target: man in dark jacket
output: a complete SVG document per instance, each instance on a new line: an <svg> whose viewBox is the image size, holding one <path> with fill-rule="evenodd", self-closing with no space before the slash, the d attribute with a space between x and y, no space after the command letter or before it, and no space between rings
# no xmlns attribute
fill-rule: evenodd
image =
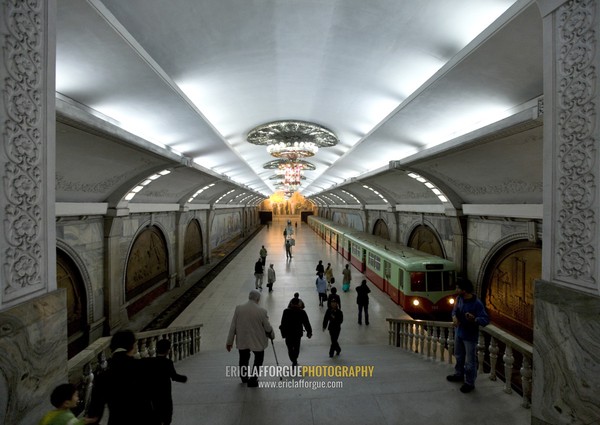
<svg viewBox="0 0 600 425"><path fill-rule="evenodd" d="M365 323L368 327L369 323L368 309L369 299L368 294L371 292L367 284L366 280L363 279L360 286L356 287L357 294L358 316L358 324L361 325L362 323L362 313L364 309Z"/></svg>
<svg viewBox="0 0 600 425"><path fill-rule="evenodd" d="M337 301L332 301L330 305L325 314L323 322L323 332L327 329L329 330L331 340L331 344L329 352L329 357L333 357L335 351L339 356L341 352L341 348L338 342L338 340L341 330L341 325L343 321L343 315L342 311L338 307Z"/></svg>
<svg viewBox="0 0 600 425"><path fill-rule="evenodd" d="M454 374L447 376L447 380L453 382L464 382L460 389L461 392L466 393L471 392L474 388L478 365L476 352L479 333L479 326L486 326L490 320L483 304L473 292L473 286L471 282L465 279L457 279L456 289L458 294L452 313L452 320L455 327L456 327L454 353L456 361Z"/></svg>
<svg viewBox="0 0 600 425"><path fill-rule="evenodd" d="M187 382L187 377L176 372L173 362L168 356L171 350L171 342L167 339L160 339L156 345L156 357L145 359L148 363L153 375L154 386L152 392L153 399L157 417L161 425L171 425L173 410L172 389L171 381L184 383Z"/></svg>
<svg viewBox="0 0 600 425"><path fill-rule="evenodd" d="M305 329L309 340L312 336L312 328L310 322L306 313L300 305L300 299L295 297L290 302L290 306L284 310L281 321L280 329L288 350L288 354L293 366L297 366L297 360L299 355L301 338Z"/></svg>
<svg viewBox="0 0 600 425"><path fill-rule="evenodd" d="M158 419L154 413L151 390L152 371L147 367L148 363L133 357L137 351L136 340L133 331L123 330L115 333L112 338L110 347L112 354L107 371L98 375L92 393L90 405L87 416L101 419L106 404L108 406L109 414L108 425L137 424L158 424Z"/></svg>
<svg viewBox="0 0 600 425"><path fill-rule="evenodd" d="M262 291L262 287L264 274L264 270L262 258L259 257L258 261L256 262L254 267L255 285L255 289Z"/></svg>

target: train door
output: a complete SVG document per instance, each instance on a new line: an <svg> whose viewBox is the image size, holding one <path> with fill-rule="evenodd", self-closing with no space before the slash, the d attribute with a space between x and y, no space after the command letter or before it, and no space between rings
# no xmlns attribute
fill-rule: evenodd
<svg viewBox="0 0 600 425"><path fill-rule="evenodd" d="M388 261L384 260L383 265L383 291L389 295L391 295L389 285L389 281L391 274L391 265Z"/></svg>
<svg viewBox="0 0 600 425"><path fill-rule="evenodd" d="M366 260L367 254L367 253L365 249L361 248L361 273L365 273L366 269L367 259Z"/></svg>
<svg viewBox="0 0 600 425"><path fill-rule="evenodd" d="M403 269L399 268L398 271L397 289L396 296L396 297L392 299L399 305L404 306L404 280L405 278Z"/></svg>
<svg viewBox="0 0 600 425"><path fill-rule="evenodd" d="M349 240L348 239L347 244L346 259L349 260L351 259L351 241Z"/></svg>

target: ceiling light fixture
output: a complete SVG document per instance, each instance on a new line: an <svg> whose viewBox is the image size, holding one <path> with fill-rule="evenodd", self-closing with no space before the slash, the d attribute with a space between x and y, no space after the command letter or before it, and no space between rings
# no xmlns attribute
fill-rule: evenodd
<svg viewBox="0 0 600 425"><path fill-rule="evenodd" d="M283 120L264 124L256 127L249 132L247 136L247 141L253 144L267 146L267 152L274 157L295 161L302 158L311 157L317 153L319 148L329 147L337 145L338 139L332 131L320 125L304 121L290 120Z"/></svg>

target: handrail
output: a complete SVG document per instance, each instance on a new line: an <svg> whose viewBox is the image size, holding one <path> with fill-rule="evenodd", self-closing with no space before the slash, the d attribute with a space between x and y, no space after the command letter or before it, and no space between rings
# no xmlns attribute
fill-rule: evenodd
<svg viewBox="0 0 600 425"><path fill-rule="evenodd" d="M531 403L533 346L495 326L491 324L480 329L477 352L479 367L478 373L483 374L484 359L489 355L490 365L489 380L497 380L496 368L500 349L498 343L501 342L505 347L502 357L504 368L504 392L511 394L513 383L521 390L523 399L522 404L523 408L529 408ZM439 352L439 361L452 364L454 351L454 325L450 322L387 318L389 329L388 344L423 355L427 359L437 361ZM522 360L519 371L521 380L520 386L512 381L515 360L514 351L520 353Z"/></svg>
<svg viewBox="0 0 600 425"><path fill-rule="evenodd" d="M86 411L89 404L95 376L107 369L110 352L109 346L111 337L101 337L68 361L68 380L80 389L81 395L82 411ZM194 326L166 328L136 333L138 351L134 356L138 358L154 357L156 353L156 342L161 339L169 339L172 344L170 360L177 362L200 352L200 343L201 337L200 332L202 325L194 325Z"/></svg>

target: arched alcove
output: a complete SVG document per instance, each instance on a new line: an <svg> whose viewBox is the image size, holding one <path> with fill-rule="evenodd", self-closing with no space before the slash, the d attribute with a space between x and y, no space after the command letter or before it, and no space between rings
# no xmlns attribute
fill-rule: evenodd
<svg viewBox="0 0 600 425"><path fill-rule="evenodd" d="M204 264L203 247L203 238L200 223L195 218L188 223L185 233L184 244L184 268L186 276Z"/></svg>
<svg viewBox="0 0 600 425"><path fill-rule="evenodd" d="M378 219L375 223L373 230L373 235L378 236L384 239L389 240L390 240L389 229L387 223L382 219Z"/></svg>
<svg viewBox="0 0 600 425"><path fill-rule="evenodd" d="M168 251L166 241L162 232L157 226L150 226L138 234L133 243L127 262L125 280L125 297L128 313L131 317L154 299L168 289Z"/></svg>
<svg viewBox="0 0 600 425"><path fill-rule="evenodd" d="M424 252L444 258L446 258L444 252L443 247L436 233L430 227L421 224L416 226L411 233L408 242L408 246Z"/></svg>
<svg viewBox="0 0 600 425"><path fill-rule="evenodd" d="M492 256L486 267L482 283L482 297L492 321L500 327L530 342L533 340L534 282L541 278L542 268L542 251L541 244L519 239L503 246Z"/></svg>
<svg viewBox="0 0 600 425"><path fill-rule="evenodd" d="M68 356L70 358L88 346L89 342L88 303L88 298L83 278L81 273L75 262L67 253L60 249L57 249L56 273L57 287L66 290L67 312Z"/></svg>

